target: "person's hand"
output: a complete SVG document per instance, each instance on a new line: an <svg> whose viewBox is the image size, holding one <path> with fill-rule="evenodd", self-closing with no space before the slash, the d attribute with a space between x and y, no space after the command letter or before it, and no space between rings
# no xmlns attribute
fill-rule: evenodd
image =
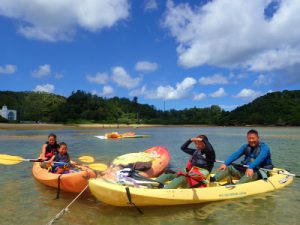
<svg viewBox="0 0 300 225"><path fill-rule="evenodd" d="M226 169L227 167L225 164L221 164L218 170L222 170L222 171Z"/></svg>
<svg viewBox="0 0 300 225"><path fill-rule="evenodd" d="M245 173L247 176L248 177L252 178L254 173L253 169L248 168Z"/></svg>
<svg viewBox="0 0 300 225"><path fill-rule="evenodd" d="M191 138L191 141L194 142L200 141L201 143L202 139L203 138Z"/></svg>

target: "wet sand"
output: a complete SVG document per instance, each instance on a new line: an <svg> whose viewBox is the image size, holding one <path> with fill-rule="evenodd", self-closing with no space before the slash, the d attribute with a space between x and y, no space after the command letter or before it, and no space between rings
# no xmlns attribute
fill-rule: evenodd
<svg viewBox="0 0 300 225"><path fill-rule="evenodd" d="M34 123L30 124L20 124L4 123L0 123L0 130L33 130L37 129L38 130L59 129L94 129L92 128L99 129L120 128L136 128L157 127L161 127L164 125L158 125L138 124L140 125L132 124L82 124L66 124L68 125L62 124L42 124L44 123L38 124Z"/></svg>

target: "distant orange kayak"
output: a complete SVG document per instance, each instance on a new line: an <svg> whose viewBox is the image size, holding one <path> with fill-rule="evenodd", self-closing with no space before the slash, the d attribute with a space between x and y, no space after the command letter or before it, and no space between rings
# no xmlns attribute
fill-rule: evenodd
<svg viewBox="0 0 300 225"><path fill-rule="evenodd" d="M86 167L82 167L82 170L80 171L66 174L62 174L60 178L60 189L64 191L74 193L78 193L82 191L88 184L88 179L91 178L95 178L96 176L95 172L92 170ZM40 182L47 186L58 188L58 178L60 174L56 174L52 173L47 170L40 167L40 164L41 163L37 162L33 164L32 172L34 177Z"/></svg>
<svg viewBox="0 0 300 225"><path fill-rule="evenodd" d="M120 138L129 137L133 137L137 134L134 132L129 132L121 134L122 133L115 132L111 132L113 133L106 133L105 136L107 138Z"/></svg>

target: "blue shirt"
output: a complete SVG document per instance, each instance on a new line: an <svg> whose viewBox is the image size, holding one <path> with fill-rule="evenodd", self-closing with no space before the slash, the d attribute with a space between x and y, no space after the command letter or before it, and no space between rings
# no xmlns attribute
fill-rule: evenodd
<svg viewBox="0 0 300 225"><path fill-rule="evenodd" d="M248 158L245 154L245 148L249 147L248 146L248 144L246 144L242 145L239 149L230 156L229 156L225 162L226 167L227 166L242 156L245 155L245 160L246 166L247 164L250 169L257 169L265 166L266 165L271 165L272 163L270 150L267 144L263 143L259 143L260 151L256 158L252 161L251 162L251 158L254 158L253 152Z"/></svg>

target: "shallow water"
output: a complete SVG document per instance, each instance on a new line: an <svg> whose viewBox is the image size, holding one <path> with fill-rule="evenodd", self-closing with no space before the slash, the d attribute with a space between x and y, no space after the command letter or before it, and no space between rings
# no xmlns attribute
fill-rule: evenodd
<svg viewBox="0 0 300 225"><path fill-rule="evenodd" d="M300 200L300 179L296 178L293 184L284 189L256 196L229 201L184 206L164 207L142 207L143 215L139 214L134 208L119 208L106 205L96 200L88 192L79 198L56 224L99 224L104 225L121 224L164 225L209 224L213 225L236 224L299 224L300 216L299 212ZM94 129L86 130L16 130L0 131L0 153L5 154L18 155L24 158L36 158L40 152L42 144L46 141L48 133L55 132L58 137L58 141L63 141L69 144L69 151L73 159L83 155L89 155L95 157L97 162L107 163L117 156L125 153L142 151L156 145L162 145L168 148L172 157L171 166L174 170L183 168L189 156L180 151L180 146L189 138L198 134L206 134L209 138L214 147L219 160L224 160L233 151L246 141L245 136L248 128L224 128L220 127L198 128L173 128L140 128L133 130L139 134L148 134L152 136L147 138L108 140L101 140L94 137L96 135L102 135L106 132L117 131L115 130L98 130ZM23 162L13 166L0 165L1 172L0 181L0 213L1 225L12 224L45 224L55 217L58 212L65 207L74 199L76 195L62 192L60 200L54 200L57 190L45 186L39 183L32 177L31 169L32 163ZM273 161L276 166L291 169L292 173L300 174L300 159L299 155L300 143L300 128L257 128L261 135L261 139L271 147ZM126 129L119 129L119 133L133 131ZM216 169L218 164L214 164Z"/></svg>

